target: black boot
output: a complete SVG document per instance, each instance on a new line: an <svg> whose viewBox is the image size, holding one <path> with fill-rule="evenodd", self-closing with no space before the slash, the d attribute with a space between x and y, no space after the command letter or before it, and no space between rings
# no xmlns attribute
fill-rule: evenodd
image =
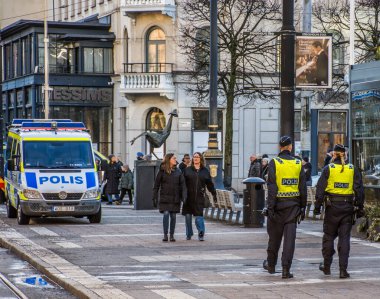
<svg viewBox="0 0 380 299"><path fill-rule="evenodd" d="M266 260L264 260L263 264L263 268L269 272L267 273L274 274L275 272L275 266L269 266L268 261Z"/></svg>
<svg viewBox="0 0 380 299"><path fill-rule="evenodd" d="M324 263L320 263L319 268L319 270L323 272L326 275L331 275L331 272L330 265L328 265Z"/></svg>
<svg viewBox="0 0 380 299"><path fill-rule="evenodd" d="M347 271L346 269L340 269L340 276L338 276L342 279L349 278L350 276L350 275Z"/></svg>
<svg viewBox="0 0 380 299"><path fill-rule="evenodd" d="M174 237L174 234L170 234L170 242L175 242L176 241Z"/></svg>
<svg viewBox="0 0 380 299"><path fill-rule="evenodd" d="M282 272L282 278L284 279L293 278L293 274L289 272L290 268L288 267L283 267Z"/></svg>
<svg viewBox="0 0 380 299"><path fill-rule="evenodd" d="M166 234L164 234L164 238L162 240L163 242L167 242L168 240L168 235Z"/></svg>

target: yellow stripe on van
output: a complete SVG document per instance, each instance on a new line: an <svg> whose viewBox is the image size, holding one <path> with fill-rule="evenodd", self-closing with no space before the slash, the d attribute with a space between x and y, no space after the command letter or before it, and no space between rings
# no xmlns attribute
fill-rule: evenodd
<svg viewBox="0 0 380 299"><path fill-rule="evenodd" d="M26 141L90 141L90 138L74 138L70 137L64 138L48 138L30 137L24 137L23 140Z"/></svg>

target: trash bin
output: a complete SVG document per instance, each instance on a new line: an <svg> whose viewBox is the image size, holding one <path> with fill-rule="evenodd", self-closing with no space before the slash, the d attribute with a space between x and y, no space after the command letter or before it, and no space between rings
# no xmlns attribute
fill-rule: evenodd
<svg viewBox="0 0 380 299"><path fill-rule="evenodd" d="M262 210L264 209L265 201L265 192L263 186L265 184L264 180L258 177L250 177L242 181L246 185L246 189L244 190L243 209L243 223L245 227L263 227L264 221L264 215L262 215Z"/></svg>
<svg viewBox="0 0 380 299"><path fill-rule="evenodd" d="M160 167L162 161L160 160L147 161L143 160L136 160L134 166L134 184L135 182L134 191L134 208L137 210L145 210L154 209L153 204L153 190L155 179Z"/></svg>

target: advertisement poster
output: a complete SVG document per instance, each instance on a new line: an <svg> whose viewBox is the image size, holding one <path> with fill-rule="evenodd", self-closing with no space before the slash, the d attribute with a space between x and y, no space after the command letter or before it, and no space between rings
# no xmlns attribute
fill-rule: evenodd
<svg viewBox="0 0 380 299"><path fill-rule="evenodd" d="M332 36L296 36L296 87L303 89L316 89L320 88L327 89L332 87Z"/></svg>

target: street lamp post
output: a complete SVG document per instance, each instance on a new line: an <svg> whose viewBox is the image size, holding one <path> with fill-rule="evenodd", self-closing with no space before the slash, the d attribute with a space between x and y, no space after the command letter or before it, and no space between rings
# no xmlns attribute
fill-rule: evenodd
<svg viewBox="0 0 380 299"><path fill-rule="evenodd" d="M47 22L48 4L48 0L45 0L44 21L44 80L45 78L44 87L44 103L45 109L44 113L45 119L49 119L49 93L50 89L49 84L49 62L48 57L49 59L48 46L49 41L48 37Z"/></svg>
<svg viewBox="0 0 380 299"><path fill-rule="evenodd" d="M294 109L295 87L295 39L294 16L294 0L283 0L282 10L283 18L283 22L281 32L281 99L280 130L281 136L286 135L290 136L294 141Z"/></svg>
<svg viewBox="0 0 380 299"><path fill-rule="evenodd" d="M217 0L211 0L210 3L210 84L209 117L209 131L208 148L204 155L207 162L207 166L213 179L215 187L219 189L223 189L222 166L223 157L222 153L218 148L218 135L217 131L218 127L217 110L217 101L218 79L218 38L217 17L218 13L217 8Z"/></svg>

